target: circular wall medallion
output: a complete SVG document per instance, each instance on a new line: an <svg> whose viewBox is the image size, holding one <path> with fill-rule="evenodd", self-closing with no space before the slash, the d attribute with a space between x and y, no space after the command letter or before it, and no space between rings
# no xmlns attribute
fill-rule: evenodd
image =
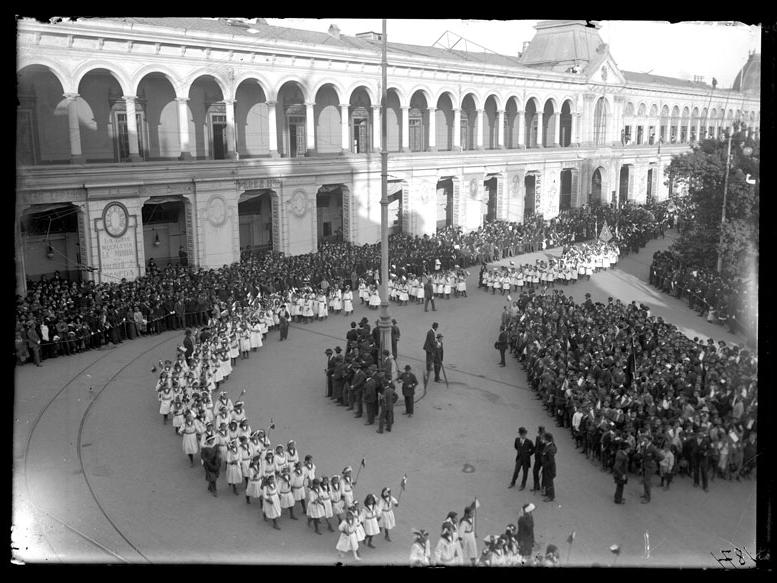
<svg viewBox="0 0 777 583"><path fill-rule="evenodd" d="M217 227L222 225L225 223L227 216L227 208L225 200L220 196L215 196L208 200L206 213L208 220L212 225Z"/></svg>
<svg viewBox="0 0 777 583"><path fill-rule="evenodd" d="M129 218L128 210L122 203L116 202L112 202L105 206L102 217L105 230L111 237L118 238L122 237L126 232L128 228Z"/></svg>
<svg viewBox="0 0 777 583"><path fill-rule="evenodd" d="M290 200L290 206L292 211L296 216L300 217L304 215L307 209L307 198L304 191L300 190L296 190L293 194Z"/></svg>

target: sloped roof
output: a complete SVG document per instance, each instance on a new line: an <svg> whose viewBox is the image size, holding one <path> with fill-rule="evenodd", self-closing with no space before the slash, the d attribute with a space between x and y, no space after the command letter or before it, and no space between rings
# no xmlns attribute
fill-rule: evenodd
<svg viewBox="0 0 777 583"><path fill-rule="evenodd" d="M641 83L646 84L659 84L685 88L688 89L709 89L712 87L706 83L670 77L637 72L621 71L627 82Z"/></svg>
<svg viewBox="0 0 777 583"><path fill-rule="evenodd" d="M230 24L224 19L213 20L194 17L107 17L100 20L119 21L128 24L154 26L238 36L255 39L285 41L324 46L379 52L383 41L340 34L338 39L326 32L320 32L261 24L254 24L242 26ZM522 68L517 57L489 53L469 52L415 45L388 42L387 46L391 53L425 58L492 65L505 67ZM247 32L250 27L255 33Z"/></svg>
<svg viewBox="0 0 777 583"><path fill-rule="evenodd" d="M536 32L520 60L521 64L532 67L561 71L565 71L570 66L577 63L582 67L599 56L602 52L603 42L598 32L598 26L581 20L565 21L546 21L536 24Z"/></svg>
<svg viewBox="0 0 777 583"><path fill-rule="evenodd" d="M741 91L747 93L760 93L761 65L761 55L757 53L751 53L746 63L738 73L732 85L733 91Z"/></svg>

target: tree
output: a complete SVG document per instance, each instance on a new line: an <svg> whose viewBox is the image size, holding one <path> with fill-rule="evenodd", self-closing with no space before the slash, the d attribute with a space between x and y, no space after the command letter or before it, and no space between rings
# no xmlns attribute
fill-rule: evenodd
<svg viewBox="0 0 777 583"><path fill-rule="evenodd" d="M715 270L719 254L722 258L722 274L734 277L742 275L743 266L752 263L746 259L751 255L758 262L759 234L758 230L759 214L758 182L760 156L759 143L747 138L745 132L735 124L735 132L732 136L732 142L726 202L726 220L721 239L721 220L728 141L705 140L688 152L674 157L665 172L671 183L686 191L689 214L692 219L673 249L680 254L686 264Z"/></svg>

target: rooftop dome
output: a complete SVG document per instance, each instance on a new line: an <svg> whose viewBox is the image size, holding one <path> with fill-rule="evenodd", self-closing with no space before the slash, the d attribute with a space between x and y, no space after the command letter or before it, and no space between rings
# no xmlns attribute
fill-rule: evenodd
<svg viewBox="0 0 777 583"><path fill-rule="evenodd" d="M753 52L749 54L748 60L737 75L731 88L735 91L746 93L760 94L761 66L761 55L757 53Z"/></svg>

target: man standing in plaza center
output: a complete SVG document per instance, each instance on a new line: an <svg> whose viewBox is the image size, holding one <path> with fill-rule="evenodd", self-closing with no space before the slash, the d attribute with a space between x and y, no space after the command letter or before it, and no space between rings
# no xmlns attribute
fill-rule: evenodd
<svg viewBox="0 0 777 583"><path fill-rule="evenodd" d="M550 502L555 500L555 491L553 481L556 476L556 469L555 456L557 451L552 434L546 432L543 438L544 442L544 446L542 454L542 480L545 493L544 502Z"/></svg>
<svg viewBox="0 0 777 583"><path fill-rule="evenodd" d="M628 442L620 439L613 466L613 474L616 485L616 489L613 501L617 504L624 504L623 495L624 486L627 482L628 458Z"/></svg>
<svg viewBox="0 0 777 583"><path fill-rule="evenodd" d="M423 348L426 354L426 365L424 378L425 382L425 387L434 365L436 346L436 336L439 323L434 322L430 330L427 331L425 342Z"/></svg>
<svg viewBox="0 0 777 583"><path fill-rule="evenodd" d="M427 277L424 283L425 310L425 312L428 312L428 305L431 300L431 302L433 311L436 311L434 296L434 287L430 277Z"/></svg>
<svg viewBox="0 0 777 583"><path fill-rule="evenodd" d="M524 490L531 465L531 457L534 453L535 449L534 445L531 440L527 438L527 431L525 427L519 427L519 435L515 440L514 446L517 452L514 473L508 487L513 489L521 469L523 469L523 475L521 485L519 490Z"/></svg>
<svg viewBox="0 0 777 583"><path fill-rule="evenodd" d="M642 474L644 491L641 499L642 504L651 502L651 496L652 480L658 469L658 463L663 459L663 455L653 444L649 437L645 436L642 440L639 451L642 467Z"/></svg>
<svg viewBox="0 0 777 583"><path fill-rule="evenodd" d="M532 492L541 491L541 478L540 474L542 469L542 455L545 445L543 440L545 431L543 426L539 426L537 435L534 443L535 445L534 455L533 482Z"/></svg>
<svg viewBox="0 0 777 583"><path fill-rule="evenodd" d="M404 371L400 376L400 380L402 383L402 391L405 402L405 411L403 414L412 417L414 410L414 401L415 387L417 386L418 382L415 376L412 372L410 365L405 365Z"/></svg>

